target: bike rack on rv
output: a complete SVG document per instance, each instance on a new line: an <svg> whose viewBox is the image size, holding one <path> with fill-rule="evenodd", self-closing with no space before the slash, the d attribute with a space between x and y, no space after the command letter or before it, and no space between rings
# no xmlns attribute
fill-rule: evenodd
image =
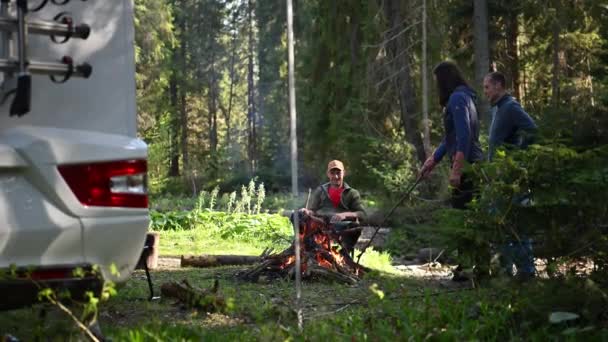
<svg viewBox="0 0 608 342"><path fill-rule="evenodd" d="M73 38L86 40L91 32L88 24L74 24L72 17L66 12L60 12L51 21L29 20L28 13L39 11L48 4L48 0L44 0L34 9L28 8L28 0L15 0L15 7L16 15L10 15L10 0L0 0L0 70L3 74L0 90L0 104L4 103L10 95L14 95L10 110L10 116L21 116L26 114L30 111L32 82L31 75L36 74L48 75L55 83L63 83L72 77L79 77L88 78L92 72L92 66L87 63L76 64L70 56L63 56L56 61L33 61L28 59L28 38L29 34L49 36L52 41L58 44L62 44ZM71 0L50 0L54 5L65 5Z"/></svg>

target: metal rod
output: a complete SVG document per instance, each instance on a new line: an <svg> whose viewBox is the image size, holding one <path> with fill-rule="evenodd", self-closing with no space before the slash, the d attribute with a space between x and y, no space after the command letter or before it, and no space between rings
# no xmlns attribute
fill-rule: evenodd
<svg viewBox="0 0 608 342"><path fill-rule="evenodd" d="M73 38L77 38L84 39L88 38L90 31L88 25L81 24L81 25L71 27L66 24L54 22L35 20L27 21L27 29L30 34L35 34L51 36L57 36L64 37L69 36ZM19 24L17 19L4 15L0 15L0 31L6 31L11 32L18 31Z"/></svg>
<svg viewBox="0 0 608 342"><path fill-rule="evenodd" d="M300 215L298 211L292 211L293 222L294 226L294 242L295 264L295 274L296 296L296 300L295 302L297 318L298 328L300 332L303 330L303 315L301 303L301 245L300 236L299 221Z"/></svg>
<svg viewBox="0 0 608 342"><path fill-rule="evenodd" d="M287 27L288 49L288 80L289 102L290 124L290 136L291 158L291 172L292 194L296 198L298 194L298 159L297 136L297 124L295 84L295 66L293 24L293 11L292 0L287 0Z"/></svg>
<svg viewBox="0 0 608 342"><path fill-rule="evenodd" d="M11 32L0 32L0 58L7 58L7 59L11 56L10 51L10 44ZM7 1L2 1L0 4L0 16L3 17L8 14L8 7L9 5Z"/></svg>
<svg viewBox="0 0 608 342"><path fill-rule="evenodd" d="M45 62L31 61L28 65L29 72L33 74L52 75L61 76L67 74L70 70L69 65L62 63ZM5 72L14 72L19 69L19 62L14 60L0 59L0 71ZM80 77L87 78L90 74L90 70L87 71L87 64L83 64L76 66L75 64L71 77Z"/></svg>
<svg viewBox="0 0 608 342"><path fill-rule="evenodd" d="M27 64L26 60L27 52L27 26L26 28L27 0L17 0L17 33L18 55L18 70L19 74L27 74Z"/></svg>

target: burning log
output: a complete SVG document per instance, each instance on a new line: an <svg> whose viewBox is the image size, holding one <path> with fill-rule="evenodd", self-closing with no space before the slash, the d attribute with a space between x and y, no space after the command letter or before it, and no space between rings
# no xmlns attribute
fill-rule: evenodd
<svg viewBox="0 0 608 342"><path fill-rule="evenodd" d="M212 288L205 290L192 286L185 278L181 283L173 282L165 283L161 285L161 293L163 297L174 298L186 305L188 307L201 309L207 312L221 312L225 309L226 305L224 298L219 292L219 281L216 279Z"/></svg>
<svg viewBox="0 0 608 342"><path fill-rule="evenodd" d="M354 262L344 245L343 240L349 233L358 232L359 227L346 227L346 229L339 230L332 224L326 222L320 218L312 216L304 216L300 218L299 235L301 249L300 254L302 279L321 278L352 284L358 281L363 272L363 267ZM262 261L254 267L239 274L240 279L256 281L262 276L273 278L293 277L295 273L295 249L293 245L280 253L262 256Z"/></svg>
<svg viewBox="0 0 608 342"><path fill-rule="evenodd" d="M211 267L215 267L225 265L246 265L258 263L263 259L259 256L231 255L200 255L196 256L188 255L181 255L181 267L198 267L202 268Z"/></svg>

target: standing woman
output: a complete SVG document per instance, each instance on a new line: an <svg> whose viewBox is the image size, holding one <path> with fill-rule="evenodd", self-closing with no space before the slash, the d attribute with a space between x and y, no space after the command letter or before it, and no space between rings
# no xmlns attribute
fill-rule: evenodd
<svg viewBox="0 0 608 342"><path fill-rule="evenodd" d="M445 61L438 64L434 69L435 80L438 88L439 102L443 109L444 135L443 141L430 157L426 160L420 171L420 176L427 177L433 169L442 159L447 154L452 165L449 177L449 183L454 189L452 195L452 208L464 209L467 203L471 201L473 196L473 183L469 176L462 173L465 162L474 163L483 159L483 155L479 141L479 123L476 105L476 95L473 89L465 81L459 68L452 62Z"/></svg>

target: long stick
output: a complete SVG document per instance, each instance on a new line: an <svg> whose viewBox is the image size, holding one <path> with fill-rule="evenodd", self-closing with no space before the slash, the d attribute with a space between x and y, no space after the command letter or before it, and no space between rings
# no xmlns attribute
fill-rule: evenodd
<svg viewBox="0 0 608 342"><path fill-rule="evenodd" d="M395 210L405 199L409 197L411 193L416 187L420 182L423 177L419 176L409 189L405 193L399 200L392 208L377 227L370 239L358 256L356 263L359 264L360 259L370 245L380 229L386 222L388 218L392 215Z"/></svg>

